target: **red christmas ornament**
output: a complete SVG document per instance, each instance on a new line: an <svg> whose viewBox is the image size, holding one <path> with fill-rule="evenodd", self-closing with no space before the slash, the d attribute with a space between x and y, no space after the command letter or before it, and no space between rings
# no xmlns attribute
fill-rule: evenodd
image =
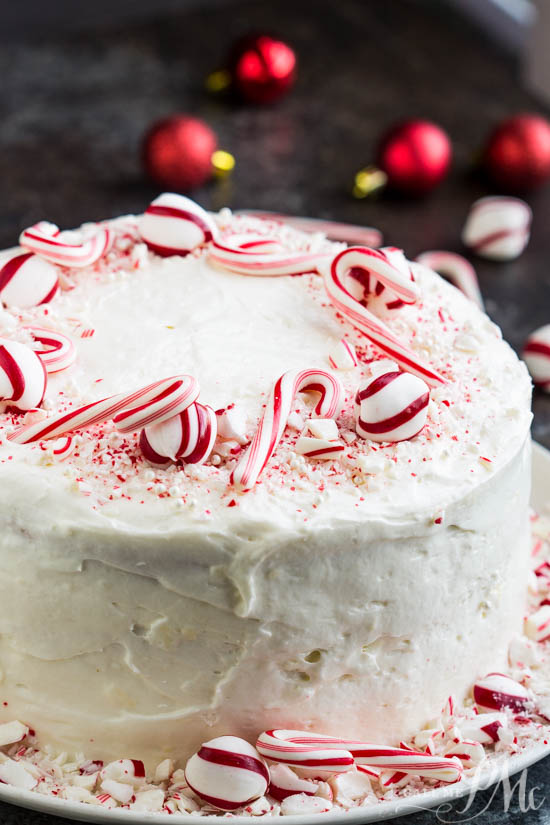
<svg viewBox="0 0 550 825"><path fill-rule="evenodd" d="M296 55L292 48L284 42L264 34L248 35L236 43L230 53L227 66L233 87L246 101L258 104L271 103L280 98L293 86L296 76Z"/></svg>
<svg viewBox="0 0 550 825"><path fill-rule="evenodd" d="M217 137L211 128L202 120L186 115L174 115L156 122L144 137L142 149L144 166L150 178L162 188L179 191L186 191L201 186L213 173L213 155L217 147Z"/></svg>
<svg viewBox="0 0 550 825"><path fill-rule="evenodd" d="M521 192L538 186L550 177L550 122L540 115L528 114L520 114L505 120L492 132L483 151L482 164L491 179L502 189L509 192Z"/></svg>
<svg viewBox="0 0 550 825"><path fill-rule="evenodd" d="M425 120L413 119L395 125L383 136L378 146L377 165L387 175L389 186L403 192L415 195L426 194L440 183L448 172L452 157L451 142L446 132L437 125Z"/></svg>

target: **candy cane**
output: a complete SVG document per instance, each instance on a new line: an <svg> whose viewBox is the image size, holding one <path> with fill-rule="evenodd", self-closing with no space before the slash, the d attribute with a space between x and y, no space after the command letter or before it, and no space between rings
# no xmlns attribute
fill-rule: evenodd
<svg viewBox="0 0 550 825"><path fill-rule="evenodd" d="M460 778L464 768L457 758L442 758L411 749L389 747L295 730L268 730L259 736L256 745L257 750L266 758L292 766L314 768L333 773L337 773L349 770L354 763L358 765L367 765L382 769L393 770L448 782L453 782Z"/></svg>
<svg viewBox="0 0 550 825"><path fill-rule="evenodd" d="M369 270L374 270L375 277L390 288L405 302L410 303L415 301L419 291L412 282L406 279L401 271L379 256L378 251L364 248L349 248L339 253L333 260L329 269L324 272L325 287L329 297L336 308L379 349L393 359L405 370L424 379L429 385L434 386L445 383L445 379L430 367L422 362L412 350L401 342L385 324L359 303L343 285L343 279L351 268L361 266Z"/></svg>
<svg viewBox="0 0 550 825"><path fill-rule="evenodd" d="M77 408L68 412L62 412L48 419L17 428L8 437L11 441L21 444L57 437L69 432L105 422L112 419L120 432L128 432L142 428L156 421L164 421L181 412L197 399L199 392L199 385L193 377L186 375L181 375L157 381L131 393L118 394Z"/></svg>
<svg viewBox="0 0 550 825"><path fill-rule="evenodd" d="M256 218L288 225L307 233L324 233L330 240L341 241L352 244L360 244L371 247L377 247L381 245L383 240L381 232L376 228L356 225L315 218L307 218L257 210L237 210L237 214L245 214Z"/></svg>
<svg viewBox="0 0 550 825"><path fill-rule="evenodd" d="M210 259L216 263L233 272L246 275L271 276L294 275L315 271L331 257L326 254L298 252L294 253L284 250L277 252L266 252L264 247L258 244L257 237L251 247L247 247L242 235L234 235L223 241L214 239L210 249ZM273 244L272 238L269 244Z"/></svg>
<svg viewBox="0 0 550 825"><path fill-rule="evenodd" d="M154 423L142 430L140 437L140 448L145 459L154 466L163 468L174 462L181 461L186 464L203 464L212 452L217 432L217 420L215 412L211 407L195 402L178 414L164 421Z"/></svg>
<svg viewBox="0 0 550 825"><path fill-rule="evenodd" d="M105 227L99 227L94 235L77 244L65 242L59 238L60 234L59 228L54 224L42 221L27 229L22 232L19 239L20 245L44 259L52 263L71 268L83 268L89 266L98 260L109 250L114 237L112 231Z"/></svg>
<svg viewBox="0 0 550 825"><path fill-rule="evenodd" d="M47 383L47 376L45 367L38 355L29 347L21 343L0 338L0 402L7 402L19 411L26 411L31 410L39 406L43 399Z"/></svg>
<svg viewBox="0 0 550 825"><path fill-rule="evenodd" d="M473 266L462 256L452 252L437 250L423 252L415 258L417 262L439 273L444 276L467 297L475 303L483 310L484 304L476 272Z"/></svg>
<svg viewBox="0 0 550 825"><path fill-rule="evenodd" d="M277 380L267 402L265 411L252 442L235 467L231 475L231 484L243 490L253 486L279 443L284 432L296 393L303 391L314 391L322 394L314 412L320 417L335 417L341 409L342 389L339 379L325 371L313 369L287 371Z"/></svg>
<svg viewBox="0 0 550 825"><path fill-rule="evenodd" d="M46 369L47 373L61 372L73 364L76 358L76 349L71 339L63 334L49 329L35 326L23 327L28 330L35 341L41 344L45 349L34 348L34 350L40 358Z"/></svg>

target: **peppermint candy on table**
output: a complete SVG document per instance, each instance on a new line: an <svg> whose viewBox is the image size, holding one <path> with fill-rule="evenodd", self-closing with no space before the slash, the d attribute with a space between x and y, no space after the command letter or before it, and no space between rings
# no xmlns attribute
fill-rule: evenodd
<svg viewBox="0 0 550 825"><path fill-rule="evenodd" d="M203 464L211 454L217 434L217 421L215 412L211 407L195 402L177 415L163 421L154 423L142 430L139 443L142 454L149 463L157 467L166 467L171 463L180 461L186 464Z"/></svg>
<svg viewBox="0 0 550 825"><path fill-rule="evenodd" d="M59 372L66 369L73 364L76 358L76 349L73 342L68 336L50 329L36 326L26 326L25 329L29 331L35 341L44 347L40 349L36 347L33 349L40 358L46 369L47 373L52 373Z"/></svg>
<svg viewBox="0 0 550 825"><path fill-rule="evenodd" d="M29 347L18 342L0 338L0 402L7 402L7 405L21 411L31 410L39 406L43 399L47 383L47 375L45 367L38 355Z"/></svg>
<svg viewBox="0 0 550 825"><path fill-rule="evenodd" d="M550 393L550 323L539 328L530 334L523 349L522 356L526 364L535 385L545 391Z"/></svg>
<svg viewBox="0 0 550 825"><path fill-rule="evenodd" d="M186 255L194 249L212 240L217 231L214 221L205 210L192 200L182 195L171 193L163 193L150 204L141 218L139 225L140 235L150 250L160 256L165 257L177 255Z"/></svg>
<svg viewBox="0 0 550 825"><path fill-rule="evenodd" d="M222 810L231 811L263 796L268 788L270 778L267 766L255 748L245 740L234 736L221 736L204 743L196 754L189 759L185 767L185 778L191 790L207 803Z"/></svg>
<svg viewBox="0 0 550 825"><path fill-rule="evenodd" d="M387 372L361 382L355 397L355 411L356 431L361 437L380 442L395 442L411 439L421 431L426 422L430 393L429 387L421 378L406 372Z"/></svg>
<svg viewBox="0 0 550 825"><path fill-rule="evenodd" d="M462 234L463 243L481 257L502 261L515 259L523 252L529 240L532 213L530 207L524 201L517 198L497 196L483 197L472 204Z"/></svg>
<svg viewBox="0 0 550 825"><path fill-rule="evenodd" d="M352 369L358 365L358 359L354 345L348 339L343 338L330 349L328 358L330 366L335 369L347 370Z"/></svg>
<svg viewBox="0 0 550 825"><path fill-rule="evenodd" d="M416 257L416 261L424 266L437 272L447 279L467 297L484 310L484 302L482 297L476 272L471 263L462 256L456 253L440 250L430 250L422 253Z"/></svg>
<svg viewBox="0 0 550 825"><path fill-rule="evenodd" d="M27 308L36 306L50 302L57 292L59 284L58 273L54 266L31 252L16 254L3 263L0 269L0 302L8 307Z"/></svg>
<svg viewBox="0 0 550 825"><path fill-rule="evenodd" d="M180 375L160 380L133 392L117 394L68 411L64 411L42 421L21 426L8 435L8 439L16 443L23 444L51 438L56 438L70 432L108 421L112 419L119 431L124 433L140 429L156 421L164 421L183 411L196 400L199 394L199 383L190 375ZM43 369L40 359L33 353Z"/></svg>
<svg viewBox="0 0 550 825"><path fill-rule="evenodd" d="M106 227L98 226L96 231L91 237L85 237L78 243L73 243L66 240L58 227L54 224L42 221L23 231L20 236L19 241L21 246L48 262L71 268L85 268L96 262L108 252L112 244L114 235L112 231Z"/></svg>
<svg viewBox="0 0 550 825"><path fill-rule="evenodd" d="M378 318L357 300L345 285L350 270L360 268L372 273L377 280L390 289L403 303L414 303L419 296L418 288L400 268L392 264L388 256L379 250L375 250L364 247L350 247L337 254L333 259L329 267L324 269L324 280L326 291L335 308L358 329L379 349L393 359L405 370L424 379L429 385L434 386L445 383L445 379L418 357L414 351L400 341L383 321Z"/></svg>
<svg viewBox="0 0 550 825"><path fill-rule="evenodd" d="M512 678L504 674L494 672L476 681L473 687L473 699L479 708L485 710L501 710L508 708L516 712L525 710L533 702L529 690Z"/></svg>
<svg viewBox="0 0 550 825"><path fill-rule="evenodd" d="M257 741L256 746L261 755L272 760L296 767L314 768L331 773L347 772L354 765L366 765L421 776L438 779L445 782L453 782L459 779L463 771L462 763L454 757L442 758L411 749L369 744L354 740L342 739L309 732L292 730L269 730L261 734Z"/></svg>
<svg viewBox="0 0 550 825"><path fill-rule="evenodd" d="M311 391L320 393L321 397L315 408L315 414L320 417L333 418L340 412L343 394L342 386L338 378L322 370L306 369L304 370L291 370L283 374L276 382L269 396L263 416L251 443L231 473L231 483L236 487L243 490L251 488L256 482L281 439L291 412L294 399L297 393Z"/></svg>

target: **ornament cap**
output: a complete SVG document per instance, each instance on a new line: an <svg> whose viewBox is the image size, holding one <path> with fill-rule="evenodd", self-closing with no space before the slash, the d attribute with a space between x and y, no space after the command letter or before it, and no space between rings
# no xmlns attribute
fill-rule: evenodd
<svg viewBox="0 0 550 825"><path fill-rule="evenodd" d="M231 174L235 166L235 159L233 155L226 150L218 149L212 154L211 161L214 176L218 178L226 178Z"/></svg>
<svg viewBox="0 0 550 825"><path fill-rule="evenodd" d="M362 199L373 195L385 187L388 181L388 175L382 170L374 165L370 165L359 170L356 174L354 180L354 185L352 191L353 196L358 199Z"/></svg>

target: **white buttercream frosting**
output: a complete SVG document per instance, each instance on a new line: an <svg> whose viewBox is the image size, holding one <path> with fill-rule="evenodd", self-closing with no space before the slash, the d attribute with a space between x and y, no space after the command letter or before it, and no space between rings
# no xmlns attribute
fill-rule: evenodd
<svg viewBox="0 0 550 825"><path fill-rule="evenodd" d="M344 335L361 359L358 368L337 372L346 390L346 405L336 424L347 449L336 460L313 461L294 451L312 400L297 398L294 419L254 490L237 494L228 479L243 444L229 438L219 444L207 465L150 469L140 457L136 434L120 435L112 424L98 425L75 436L72 450L57 458L48 442L19 446L5 439L16 417L0 415L0 480L2 484L0 559L0 699L9 703L5 718L21 718L49 741L102 756L185 757L200 741L227 733L249 737L266 727L316 727L324 731L393 741L434 714L451 691L463 691L480 669L502 664L508 639L520 624L526 571L530 380L496 327L477 307L430 270L413 264L422 299L386 320L391 329L449 380L432 392L426 427L412 440L384 446L355 437L352 396L360 381L380 371L378 352L331 308L319 274L265 278L232 274L209 265L207 248L186 257L157 258L138 240L135 217L111 221L117 240L108 258L89 270L64 274L63 290L49 306L0 312L0 335L28 342L22 323L37 322L74 335L79 355L73 367L50 378L44 406L48 412L63 409L183 372L199 379L201 401L217 409L235 405L250 440L274 380L290 368L329 368L329 355ZM341 248L322 239L223 211L216 219L222 230L274 234L291 249L333 252ZM21 603L26 603L24 623L17 614Z"/></svg>

